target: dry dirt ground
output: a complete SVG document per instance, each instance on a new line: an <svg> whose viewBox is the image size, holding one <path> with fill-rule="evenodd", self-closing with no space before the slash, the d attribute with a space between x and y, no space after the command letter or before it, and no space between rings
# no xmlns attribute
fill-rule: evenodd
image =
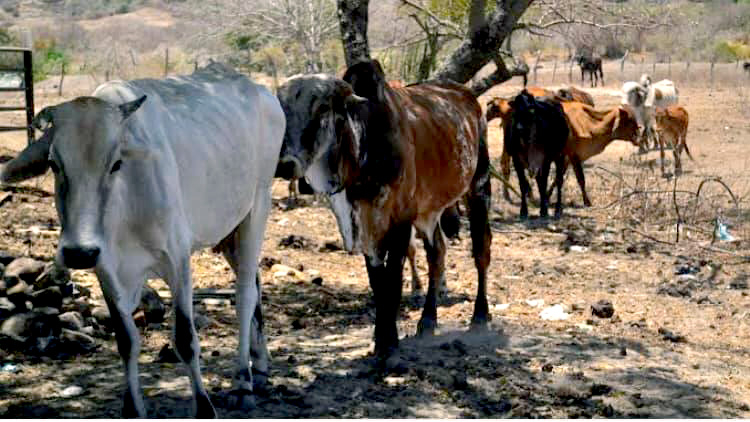
<svg viewBox="0 0 750 422"><path fill-rule="evenodd" d="M684 159L685 174L680 178L674 196L685 222L676 245L673 183L659 176L657 151L637 157L631 145L618 142L586 164L587 185L595 207L584 209L575 179L569 173L565 185L565 216L559 220L519 221L517 197L511 204L502 199L497 181L493 182L493 241L488 293L493 321L486 333L467 333L476 288L466 220L459 241L450 242L447 259L447 293L438 309L440 327L434 339L414 338L422 297L406 293L399 326L404 367L383 377L370 371L374 312L362 257L320 248L327 242L340 242L334 219L323 203L303 196L304 206L286 208L287 184L277 180L272 190L275 206L269 219L262 256L275 258L285 265L321 272L322 286L262 272L266 332L272 360L269 394L257 398L257 408L245 414L226 407L236 347L236 323L232 305L219 301L196 303L197 312L208 317L212 325L201 330L203 376L221 416L281 418L306 417L437 418L470 417L728 417L750 418L750 303L742 282L750 270L750 232L747 215L749 130L746 121L750 106L742 78L711 89L701 83L681 85L681 99L691 116L688 143L695 160ZM1 359L20 365L19 373L0 373L0 414L4 417L118 417L124 375L113 338L102 342L98 352L63 362L8 354ZM37 190L14 190L11 200L0 207L0 249L50 260L55 252L57 224L52 197ZM189 417L191 402L186 372L180 364L156 363L158 351L170 340L170 323L142 332L141 378L150 417ZM193 258L196 288L232 288L231 270L220 257L206 250ZM600 109L614 106L621 81L610 76L605 87L591 90ZM710 243L714 217L720 211L737 241ZM707 182L698 201L693 194L703 179L718 175L740 199L738 211L719 183ZM0 136L0 154L12 155L24 144L21 134ZM611 319L592 316L591 305L603 298L612 302L615 312ZM541 310L562 303L570 318L557 321L542 320ZM499 158L502 138L495 121L490 130L491 156ZM74 271L74 280L99 292L97 282L89 272ZM302 248L278 247L281 239L290 235L305 236ZM52 86L41 85L40 104L59 102ZM58 393L71 384L84 388L82 396L62 399ZM493 89L491 95L511 95L519 89L517 81ZM50 177L23 184L50 192ZM420 277L427 278L424 252L418 254ZM163 281L149 282L168 298Z"/></svg>

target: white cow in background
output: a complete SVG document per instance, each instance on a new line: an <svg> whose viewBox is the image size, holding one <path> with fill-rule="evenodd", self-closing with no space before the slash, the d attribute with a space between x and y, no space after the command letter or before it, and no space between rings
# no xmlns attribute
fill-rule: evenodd
<svg viewBox="0 0 750 422"><path fill-rule="evenodd" d="M634 108L639 125L642 127L641 146L641 151L646 151L652 139L655 141L654 121L653 114L655 107L665 107L678 103L679 93L673 82L666 79L653 83L649 75L643 74L640 79L640 82L629 81L624 83L621 89L623 105L629 105Z"/></svg>
<svg viewBox="0 0 750 422"><path fill-rule="evenodd" d="M189 76L104 83L91 95L43 109L33 120L36 127L45 129L45 134L0 171L0 182L16 181L31 177L51 167L55 175L55 199L61 226L57 260L69 268L93 268L98 278L115 328L119 352L124 362L127 385L122 412L125 417L146 416L138 376L139 334L132 317L146 278L162 277L170 287L175 311L174 341L177 354L188 367L198 418L217 416L203 384L199 366L200 348L193 322L192 288L190 258L192 251L216 245L224 254L237 276L237 313L239 321L239 351L232 400L246 406L252 399L253 387L267 381L268 353L262 331L260 285L257 276L257 263L271 201L270 189L285 130L285 117L276 97L244 76L215 62Z"/></svg>

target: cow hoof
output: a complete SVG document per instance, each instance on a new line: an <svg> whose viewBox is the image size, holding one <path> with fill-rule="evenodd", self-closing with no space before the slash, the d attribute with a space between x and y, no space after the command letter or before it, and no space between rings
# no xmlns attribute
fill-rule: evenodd
<svg viewBox="0 0 750 422"><path fill-rule="evenodd" d="M436 321L432 319L422 318L419 322L417 328L417 335L420 337L434 336L437 325Z"/></svg>
<svg viewBox="0 0 750 422"><path fill-rule="evenodd" d="M253 370L253 394L259 396L267 396L270 392L269 384L268 379L268 374Z"/></svg>
<svg viewBox="0 0 750 422"><path fill-rule="evenodd" d="M252 410L256 407L255 398L253 392L245 389L236 389L229 392L228 402L228 406L232 409L246 411Z"/></svg>

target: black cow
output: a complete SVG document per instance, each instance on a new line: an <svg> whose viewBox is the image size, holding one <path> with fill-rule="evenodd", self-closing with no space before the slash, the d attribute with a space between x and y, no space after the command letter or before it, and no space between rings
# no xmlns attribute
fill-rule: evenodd
<svg viewBox="0 0 750 422"><path fill-rule="evenodd" d="M602 61L601 57L594 55L586 55L582 54L577 56L577 62L581 68L582 80L582 85L585 81L585 73L588 72L590 77L591 87L595 87L598 81L600 80L602 86L604 83L602 65Z"/></svg>
<svg viewBox="0 0 750 422"><path fill-rule="evenodd" d="M563 153L569 133L569 129L562 106L558 101L537 99L524 89L510 103L512 111L509 124L505 126L507 138L505 148L511 158L518 177L521 191L521 206L520 215L523 220L528 217L526 198L531 189L523 170L528 169L531 174L536 177L540 199L540 217L548 217L546 185L552 161L556 165L557 200L555 218L561 217L562 211L562 183L565 168L564 164L565 158Z"/></svg>
<svg viewBox="0 0 750 422"><path fill-rule="evenodd" d="M750 73L750 62L745 62L744 61L743 66L744 71L748 72L749 75Z"/></svg>

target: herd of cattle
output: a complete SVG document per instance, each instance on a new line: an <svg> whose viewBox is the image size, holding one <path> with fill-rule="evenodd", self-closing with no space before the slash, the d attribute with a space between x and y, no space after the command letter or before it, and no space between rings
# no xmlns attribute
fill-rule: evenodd
<svg viewBox="0 0 750 422"><path fill-rule="evenodd" d="M55 200L61 228L56 260L69 268L93 269L98 278L115 327L118 349L125 366L124 416L146 416L138 374L139 334L132 317L146 278L162 277L170 287L175 311L174 338L176 352L188 368L198 417L217 415L199 373L200 348L193 322L190 254L197 249L212 247L223 253L235 273L239 344L231 401L234 406L251 407L253 391L268 382L269 358L263 331L258 260L271 204L270 189L274 176L292 180L304 178L316 192L328 194L346 250L363 253L376 308L374 339L378 365L388 368L399 342L396 323L402 294L402 270L415 232L424 240L429 270L429 283L417 333L431 336L437 325L437 295L443 281L446 246L441 215L462 199L466 199L478 285L471 327L482 328L491 320L486 296L491 237L489 223L491 166L487 142L487 122L500 117L505 137L501 171L507 180L512 160L522 192L521 216L527 216L528 173L537 178L542 216L547 216L547 180L552 162L556 163L557 216L561 215L563 176L569 162L573 167L586 205L590 205L581 164L617 138L643 146L653 136L663 150L664 140L672 142L678 167L680 150L686 147L687 112L676 104L677 91L669 80L653 83L647 78L623 85L623 105L605 111L595 109L591 95L574 88L552 91L529 87L511 99L493 98L484 113L474 94L463 85L443 80L405 86L389 84L378 61L364 61L350 67L342 78L320 74L291 77L275 96L244 76L216 62L188 76L104 83L91 95L42 109L32 122L44 135L0 169L0 182L18 182L52 170L55 176Z"/></svg>

